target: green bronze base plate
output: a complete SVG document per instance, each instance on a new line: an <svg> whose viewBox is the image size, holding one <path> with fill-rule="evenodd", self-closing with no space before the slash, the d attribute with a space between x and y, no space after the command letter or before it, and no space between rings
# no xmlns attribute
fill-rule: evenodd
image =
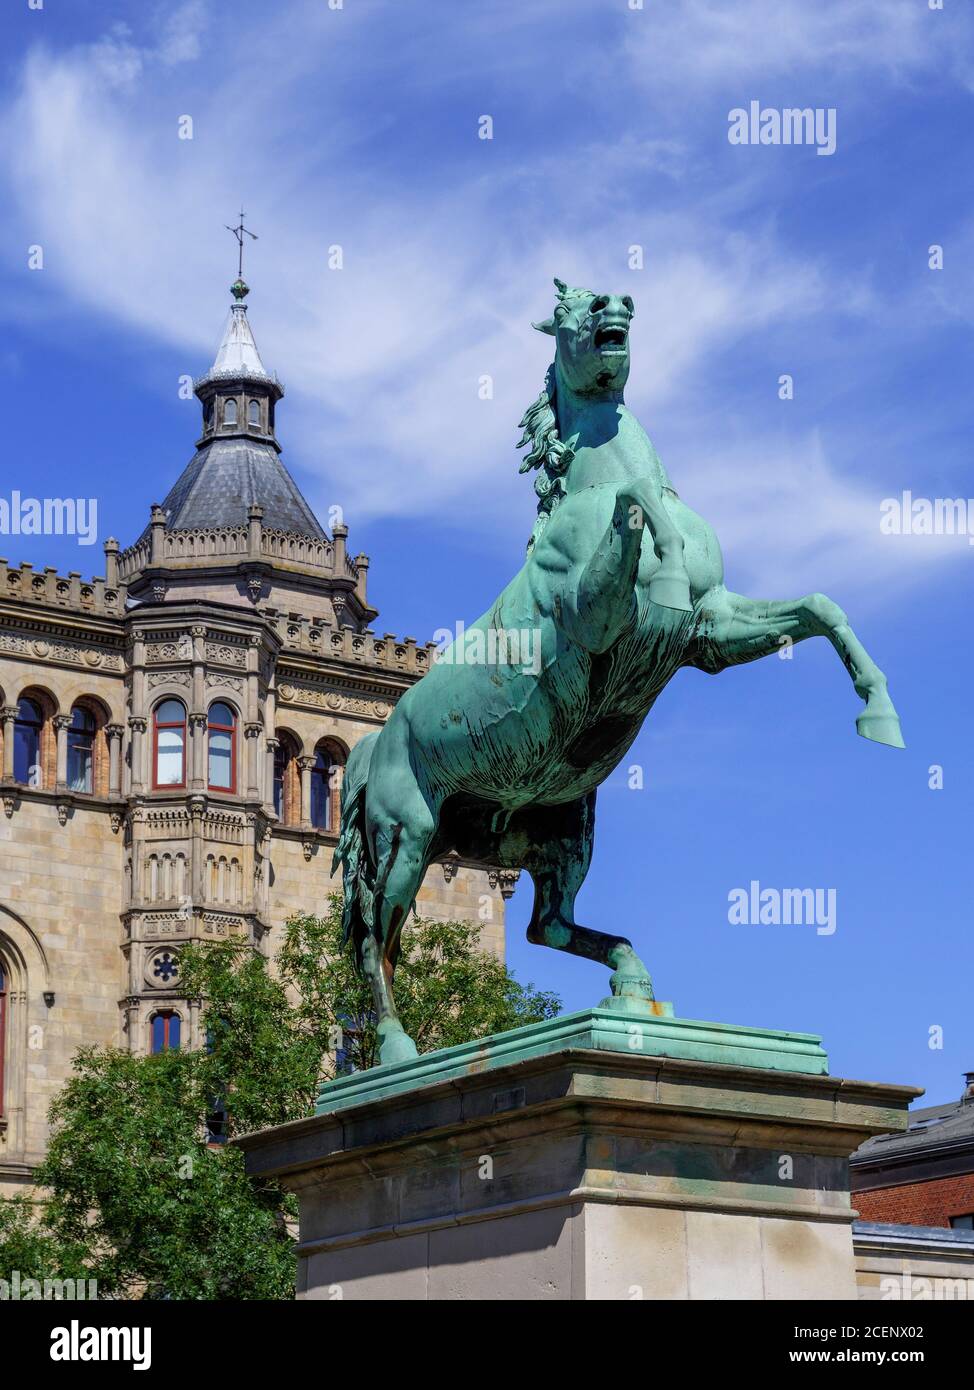
<svg viewBox="0 0 974 1390"><path fill-rule="evenodd" d="M598 1006L422 1055L410 1060L376 1067L324 1083L315 1110L319 1115L502 1066L571 1049L592 1049L650 1057L664 1057L811 1075L828 1075L828 1060L817 1035L674 1018L671 1005L658 1001L626 1001L615 997Z"/></svg>

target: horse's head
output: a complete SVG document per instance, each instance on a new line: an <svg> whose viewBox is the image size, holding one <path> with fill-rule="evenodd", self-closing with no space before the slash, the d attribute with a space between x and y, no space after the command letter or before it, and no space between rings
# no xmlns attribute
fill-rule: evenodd
<svg viewBox="0 0 974 1390"><path fill-rule="evenodd" d="M597 395L623 389L630 373L629 326L634 313L634 306L630 295L619 296L570 287L556 277L554 283L559 293L553 316L533 327L556 338L556 367L563 381L572 391L582 395Z"/></svg>

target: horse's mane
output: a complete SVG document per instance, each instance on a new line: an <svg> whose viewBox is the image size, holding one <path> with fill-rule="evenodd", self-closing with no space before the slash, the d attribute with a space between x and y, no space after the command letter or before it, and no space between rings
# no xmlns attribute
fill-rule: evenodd
<svg viewBox="0 0 974 1390"><path fill-rule="evenodd" d="M556 386L555 363L548 368L543 390L521 418L520 425L524 432L517 447L531 446L521 464L519 471L523 473L532 468L539 470L534 486L539 499L538 514L527 548L529 554L543 531L553 511L565 495L565 476L574 456L574 450L559 438L556 408Z"/></svg>

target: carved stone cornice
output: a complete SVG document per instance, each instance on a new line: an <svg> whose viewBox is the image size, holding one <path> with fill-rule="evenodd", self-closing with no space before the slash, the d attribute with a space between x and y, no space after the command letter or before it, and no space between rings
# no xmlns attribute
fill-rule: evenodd
<svg viewBox="0 0 974 1390"><path fill-rule="evenodd" d="M308 706L321 709L329 713L350 715L380 721L387 719L394 706L394 701L390 699L376 699L344 692L331 688L284 680L277 685L277 696L280 705Z"/></svg>
<svg viewBox="0 0 974 1390"><path fill-rule="evenodd" d="M77 628L63 629L63 625L11 623L0 627L0 654L23 659L32 663L41 662L120 674L124 664L122 652L79 640L81 636Z"/></svg>

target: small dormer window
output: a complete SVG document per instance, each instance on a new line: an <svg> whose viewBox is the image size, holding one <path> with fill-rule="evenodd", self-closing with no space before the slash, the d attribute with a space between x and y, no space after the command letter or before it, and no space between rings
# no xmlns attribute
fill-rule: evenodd
<svg viewBox="0 0 974 1390"><path fill-rule="evenodd" d="M237 422L237 405L236 400L231 398L226 400L224 404L223 420L224 426L234 426Z"/></svg>
<svg viewBox="0 0 974 1390"><path fill-rule="evenodd" d="M259 428L260 424L260 404L258 400L250 399L248 409L248 422L250 426Z"/></svg>

